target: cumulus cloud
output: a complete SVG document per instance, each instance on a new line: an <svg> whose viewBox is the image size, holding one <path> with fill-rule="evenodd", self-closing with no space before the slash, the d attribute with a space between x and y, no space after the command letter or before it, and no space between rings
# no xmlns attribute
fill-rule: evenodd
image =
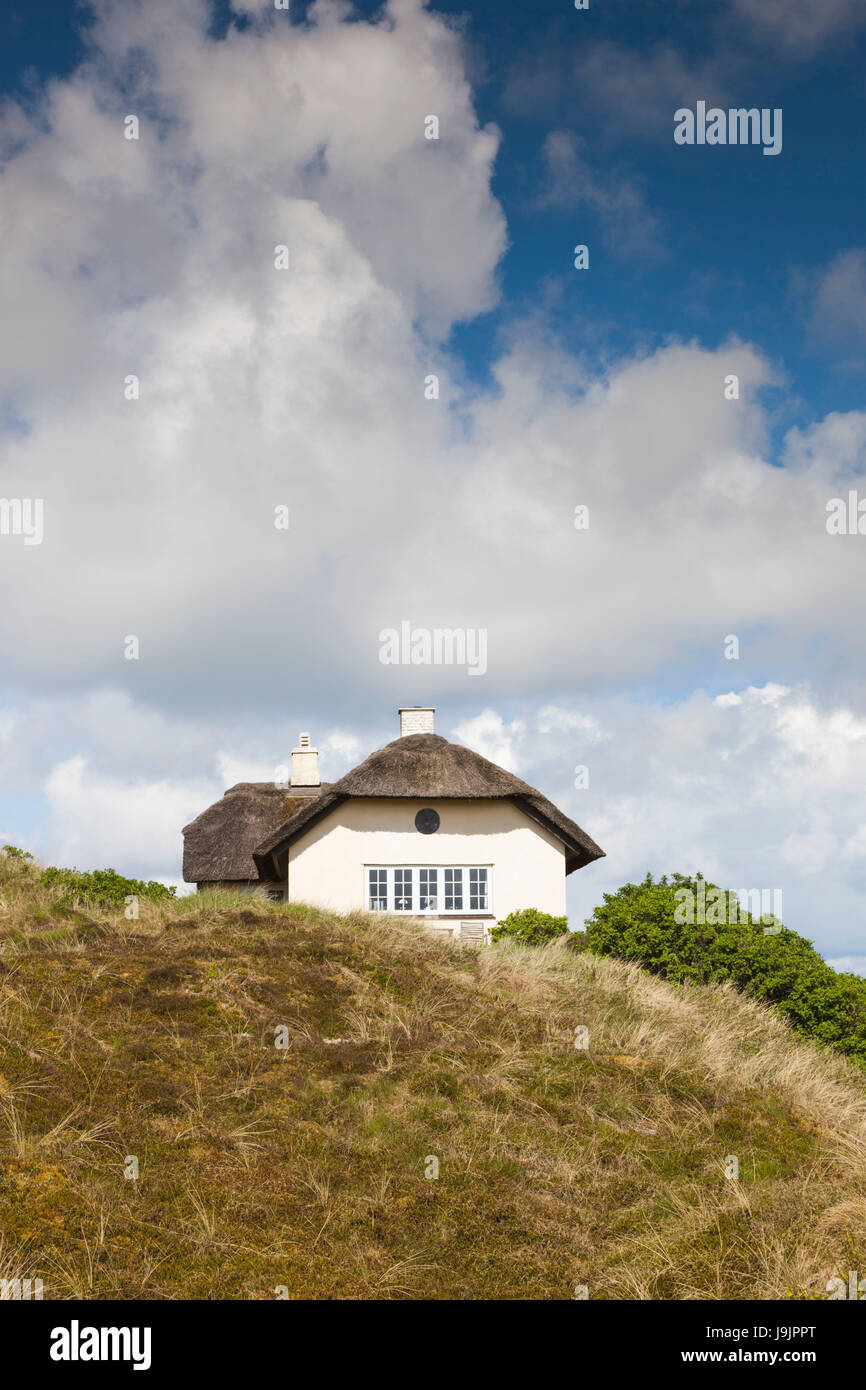
<svg viewBox="0 0 866 1390"><path fill-rule="evenodd" d="M39 121L9 107L2 126L11 154L3 172L3 204L17 208L6 229L3 275L6 404L23 426L4 440L0 462L7 494L44 497L46 538L34 565L30 549L5 546L0 561L18 619L10 622L11 675L57 688L92 679L128 681L137 695L199 699L217 674L237 691L252 683L264 650L285 679L290 653L314 669L332 644L346 642L329 617L340 605L358 632L352 599L358 563L376 570L376 550L396 529L395 505L409 472L427 468L415 501L442 483L435 457L448 430L446 409L424 401L424 378L433 366L447 384L449 360L434 344L456 321L494 303L496 265L504 245L504 219L488 185L499 136L477 126L454 32L415 2L395 0L378 24L341 23L345 7L321 2L308 26L271 25L212 41L199 4L102 7L92 62L67 81L51 85ZM119 665L125 635L141 640L138 674ZM140 140L123 139L124 112L140 112ZM289 507L290 532L275 530L275 507ZM439 141L423 138L428 114L440 118ZM288 247L290 270L275 269L275 246ZM124 382L137 376L141 399L125 399Z"/></svg>
<svg viewBox="0 0 866 1390"><path fill-rule="evenodd" d="M507 730L512 768L570 813L606 851L606 857L568 879L570 924L577 927L606 893L647 873L699 872L728 888L781 890L784 922L814 941L823 953L862 961L863 920L866 909L866 823L861 790L866 771L866 721L848 709L818 699L807 687L787 688L773 684L741 688L716 697L698 692L670 704L639 703L621 698L560 705L556 721L548 709L507 722L492 708L460 730L465 742L485 753L490 733ZM575 788L575 766L589 767L589 788Z"/></svg>
<svg viewBox="0 0 866 1390"><path fill-rule="evenodd" d="M459 723L452 731L451 737L466 744L486 758L509 771L517 772L518 758L516 745L520 743L525 733L525 724L520 719L507 723L493 709L485 709L478 715Z"/></svg>
<svg viewBox="0 0 866 1390"><path fill-rule="evenodd" d="M165 780L107 778L96 775L83 756L77 756L57 765L47 779L45 791L56 858L62 864L89 867L93 861L94 845L99 845L99 865L119 868L135 865L134 877L167 877L166 867L178 863L181 827L198 813L210 789L205 785L178 784Z"/></svg>
<svg viewBox="0 0 866 1390"><path fill-rule="evenodd" d="M796 476L768 456L760 393L776 372L751 346L733 342L711 353L688 343L608 366L569 359L543 338L517 332L496 367L493 391L469 391L438 338L452 322L489 306L505 232L489 183L497 136L476 122L456 33L412 0L398 0L378 23L343 23L339 5L318 4L311 26L280 26L278 14L219 42L205 36L202 6L103 6L92 61L69 80L51 85L44 121L6 112L7 136L16 135L3 175L5 204L19 210L4 247L11 400L27 427L4 437L0 457L5 494L45 498L44 544L4 544L0 553L6 602L0 615L10 690L71 694L94 685L125 689L133 700L199 718L221 710L277 708L300 674L307 698L345 719L354 703L393 702L395 669L379 664L379 631L400 624L486 628L490 647L483 699L581 680L718 676L722 636L762 629L761 660L778 643L814 675L807 642L832 613L826 659L851 640L839 601L857 579L856 556L827 537L823 523L829 481L818 452ZM438 698L466 673L411 669L406 698ZM141 140L123 140L123 113L141 111ZM733 371L743 383L739 402L724 399L723 379ZM424 140L424 118L438 113L441 140ZM590 530L573 528L576 504L590 507ZM290 269L274 269L274 246L289 247ZM139 378L140 399L124 399L127 375ZM439 376L439 400L424 398L429 373ZM139 659L124 659L129 635L139 638ZM279 507L288 508L289 530L273 525Z"/></svg>

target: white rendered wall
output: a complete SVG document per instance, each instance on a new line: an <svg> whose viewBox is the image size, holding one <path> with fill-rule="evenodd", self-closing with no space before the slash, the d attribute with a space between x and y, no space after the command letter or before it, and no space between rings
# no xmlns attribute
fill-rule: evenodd
<svg viewBox="0 0 866 1390"><path fill-rule="evenodd" d="M554 915L565 915L565 849L558 840L508 801L426 800L389 798L354 798L342 803L289 848L288 901L307 902L339 912L366 908L364 866L487 865L492 867L491 911L497 919L522 908L533 907ZM428 806L440 815L440 829L431 835L420 834L413 825L417 811Z"/></svg>

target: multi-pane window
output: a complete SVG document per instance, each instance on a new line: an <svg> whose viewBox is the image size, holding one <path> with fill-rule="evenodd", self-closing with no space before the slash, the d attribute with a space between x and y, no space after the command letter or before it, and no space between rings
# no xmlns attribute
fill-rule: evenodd
<svg viewBox="0 0 866 1390"><path fill-rule="evenodd" d="M488 903L488 883L487 876L488 872L486 868L469 868L469 911L486 911Z"/></svg>
<svg viewBox="0 0 866 1390"><path fill-rule="evenodd" d="M459 868L445 868L444 873L444 911L463 911L463 870Z"/></svg>
<svg viewBox="0 0 866 1390"><path fill-rule="evenodd" d="M491 911L491 868L478 866L429 866L365 867L368 910L415 913L456 914L466 912L486 913Z"/></svg>
<svg viewBox="0 0 866 1390"><path fill-rule="evenodd" d="M413 870L409 868L395 868L394 873L394 911L411 911L413 907L412 890L412 882Z"/></svg>
<svg viewBox="0 0 866 1390"><path fill-rule="evenodd" d="M421 867L419 871L419 910L424 911L437 911L438 897L437 891L438 879L438 869Z"/></svg>
<svg viewBox="0 0 866 1390"><path fill-rule="evenodd" d="M368 870L369 910L374 911L386 911L388 906L387 893L387 868L372 868Z"/></svg>

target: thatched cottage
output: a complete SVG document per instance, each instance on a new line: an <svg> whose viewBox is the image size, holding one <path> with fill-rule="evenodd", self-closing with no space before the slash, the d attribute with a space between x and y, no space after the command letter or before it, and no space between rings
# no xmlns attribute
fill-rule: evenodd
<svg viewBox="0 0 866 1390"><path fill-rule="evenodd" d="M401 708L401 737L374 753L334 784L320 782L317 751L303 733L294 751L288 788L268 783L238 783L184 829L184 879L203 889L215 887L265 893L274 899L310 903L341 912L360 909L410 915L458 935L485 936L491 923L513 911L531 906L552 914L565 915L565 876L603 856L603 851L581 828L535 789L476 753L433 733L433 708Z"/></svg>

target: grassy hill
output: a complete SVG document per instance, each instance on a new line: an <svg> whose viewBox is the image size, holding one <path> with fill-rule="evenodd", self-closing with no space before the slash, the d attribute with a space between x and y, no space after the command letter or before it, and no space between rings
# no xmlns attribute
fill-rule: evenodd
<svg viewBox="0 0 866 1390"><path fill-rule="evenodd" d="M827 1278L866 1267L866 1115L866 1080L862 1070L796 1039L784 1021L726 987L673 986L629 964L552 945L542 949L501 945L476 952L434 940L410 923L214 897L142 904L141 919L60 906L59 890L35 886L23 872L0 883L0 1276L42 1276L46 1298L274 1298L280 1285L294 1298L571 1299L578 1284L600 1299L823 1297ZM729 1154L739 1158L739 1181L724 1177ZM575 1048L575 1028L589 1029L589 1049ZM129 1156L138 1158L138 1181L123 1177ZM278 1027L288 1028L289 1049L274 1047Z"/></svg>

